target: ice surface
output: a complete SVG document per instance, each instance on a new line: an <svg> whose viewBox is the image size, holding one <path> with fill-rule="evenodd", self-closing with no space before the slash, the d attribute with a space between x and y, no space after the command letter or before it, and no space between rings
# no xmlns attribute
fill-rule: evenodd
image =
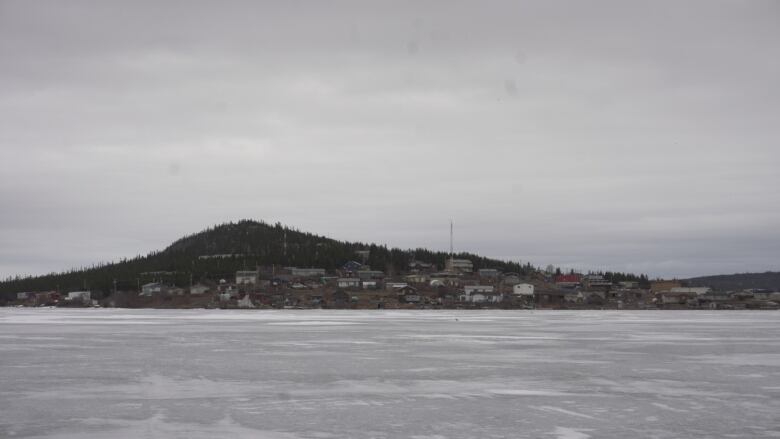
<svg viewBox="0 0 780 439"><path fill-rule="evenodd" d="M95 438L384 438L550 438L557 439L618 438L780 437L780 313L772 311L566 312L538 311L234 311L206 310L27 309L5 308L0 309L0 437Z"/></svg>

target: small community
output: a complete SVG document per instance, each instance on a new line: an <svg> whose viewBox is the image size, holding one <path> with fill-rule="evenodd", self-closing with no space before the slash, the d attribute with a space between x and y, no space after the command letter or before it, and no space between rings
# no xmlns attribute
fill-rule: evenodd
<svg viewBox="0 0 780 439"><path fill-rule="evenodd" d="M389 274L354 260L347 261L337 270L312 267L279 267L272 265L237 271L232 279L221 278L180 286L159 281L146 283L131 291L118 291L106 298L94 300L90 291L69 291L19 292L9 305L24 306L193 308L296 309L326 308L339 309L479 309L488 308L511 309L778 309L780 302L780 290L748 289L736 291L716 291L708 287L689 286L678 280L611 280L602 273L564 273L550 266L526 275L489 268L474 269L472 260L447 258L444 268L414 259L403 273Z"/></svg>

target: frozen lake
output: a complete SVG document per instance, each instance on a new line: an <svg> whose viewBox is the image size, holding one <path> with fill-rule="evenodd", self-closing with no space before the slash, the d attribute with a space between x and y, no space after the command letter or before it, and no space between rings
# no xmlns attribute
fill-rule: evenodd
<svg viewBox="0 0 780 439"><path fill-rule="evenodd" d="M490 438L625 438L780 437L780 312L646 311L642 312L578 311L274 311L54 309L0 308L0 437L97 438Z"/></svg>

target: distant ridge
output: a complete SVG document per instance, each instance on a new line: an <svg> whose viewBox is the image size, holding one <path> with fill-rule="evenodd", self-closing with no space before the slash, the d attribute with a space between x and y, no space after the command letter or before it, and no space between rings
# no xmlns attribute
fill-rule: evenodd
<svg viewBox="0 0 780 439"><path fill-rule="evenodd" d="M62 291L88 289L96 293L92 298L109 295L116 285L117 290L136 290L139 284L158 280L181 286L207 279L232 279L237 270L253 269L257 266L283 266L316 267L334 270L342 266L345 262L359 258L355 251L369 250L367 265L390 274L406 270L412 260L435 264L442 268L449 253L424 249L405 250L374 244L339 241L284 226L279 223L271 225L262 221L243 220L236 222L225 223L179 239L161 251L152 252L147 255L49 275L10 278L0 282L0 294L9 299L16 292L58 290ZM475 268L496 268L506 272L528 274L536 270L530 265L492 259L468 253L458 253L454 257L471 259Z"/></svg>
<svg viewBox="0 0 780 439"><path fill-rule="evenodd" d="M717 275L697 277L685 280L689 286L707 286L716 290L727 291L732 290L755 289L780 289L780 272L775 272L769 271L762 273L742 273L726 275Z"/></svg>

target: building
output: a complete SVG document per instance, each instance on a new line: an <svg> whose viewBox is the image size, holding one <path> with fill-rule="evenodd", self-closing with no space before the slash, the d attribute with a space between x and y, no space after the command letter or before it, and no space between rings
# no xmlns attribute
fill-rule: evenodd
<svg viewBox="0 0 780 439"><path fill-rule="evenodd" d="M675 287L670 289L670 292L675 293L692 293L698 296L709 293L712 289L708 287Z"/></svg>
<svg viewBox="0 0 780 439"><path fill-rule="evenodd" d="M503 299L503 294L495 292L491 288L490 290L484 289L479 289L475 290L473 289L464 291L464 293L460 298L461 302L480 303L500 303Z"/></svg>
<svg viewBox="0 0 780 439"><path fill-rule="evenodd" d="M162 283L156 282L152 282L154 283L149 283L142 285L140 294L138 295L145 296L151 296L163 293L165 291L165 287Z"/></svg>
<svg viewBox="0 0 780 439"><path fill-rule="evenodd" d="M290 267L286 267L290 272L292 276L299 277L311 277L326 276L326 270L322 268L306 268Z"/></svg>
<svg viewBox="0 0 780 439"><path fill-rule="evenodd" d="M581 285L581 275L577 274L569 274L565 275L559 275L555 277L555 283L558 287L565 288L573 288Z"/></svg>
<svg viewBox="0 0 780 439"><path fill-rule="evenodd" d="M499 278L500 274L499 270L495 269L491 269L485 268L487 269L479 269L478 272L479 277L485 279L495 280Z"/></svg>
<svg viewBox="0 0 780 439"><path fill-rule="evenodd" d="M359 288L360 286L360 279L358 278L339 278L337 282L338 287L341 288Z"/></svg>
<svg viewBox="0 0 780 439"><path fill-rule="evenodd" d="M469 273L473 272L473 264L471 260L465 259L459 259L451 258L446 260L446 270L452 272L456 272Z"/></svg>
<svg viewBox="0 0 780 439"><path fill-rule="evenodd" d="M406 287L397 288L396 290L398 297L399 302L406 303L420 303L422 298L415 288L410 286L404 286Z"/></svg>
<svg viewBox="0 0 780 439"><path fill-rule="evenodd" d="M355 272L359 270L364 266L360 263L355 261L348 261L342 266L342 270L345 272Z"/></svg>
<svg viewBox="0 0 780 439"><path fill-rule="evenodd" d="M674 288L680 287L682 286L680 282L675 280L659 280L651 282L651 292L655 293L663 291L668 291Z"/></svg>
<svg viewBox="0 0 780 439"><path fill-rule="evenodd" d="M404 278L407 282L414 283L424 283L428 282L429 278L428 274L416 273L415 274L411 274L404 277Z"/></svg>
<svg viewBox="0 0 780 439"><path fill-rule="evenodd" d="M432 264L420 261L414 260L408 264L410 272L425 272L437 269Z"/></svg>
<svg viewBox="0 0 780 439"><path fill-rule="evenodd" d="M512 286L513 286L522 282L521 277L518 273L511 272L509 273L505 273L503 276L502 281L505 285Z"/></svg>
<svg viewBox="0 0 780 439"><path fill-rule="evenodd" d="M377 281L375 280L364 280L360 282L363 289L377 289Z"/></svg>
<svg viewBox="0 0 780 439"><path fill-rule="evenodd" d="M684 305L689 302L693 303L696 299L697 294L692 291L665 291L660 294L661 296L661 303L665 305Z"/></svg>
<svg viewBox="0 0 780 439"><path fill-rule="evenodd" d="M612 283L601 275L595 274L589 274L582 277L581 281L584 286L588 288L608 288L612 286Z"/></svg>
<svg viewBox="0 0 780 439"><path fill-rule="evenodd" d="M513 286L513 294L520 296L534 296L534 285L526 283L520 283Z"/></svg>
<svg viewBox="0 0 780 439"><path fill-rule="evenodd" d="M65 299L68 302L82 302L86 304L91 302L91 291L76 291L74 292L69 292Z"/></svg>
<svg viewBox="0 0 780 439"><path fill-rule="evenodd" d="M495 288L491 285L465 285L464 288L464 294L468 295L476 293L493 293Z"/></svg>
<svg viewBox="0 0 780 439"><path fill-rule="evenodd" d="M259 279L259 271L256 270L252 271L236 271L236 284L240 285L247 284L251 284L253 285L257 283Z"/></svg>

